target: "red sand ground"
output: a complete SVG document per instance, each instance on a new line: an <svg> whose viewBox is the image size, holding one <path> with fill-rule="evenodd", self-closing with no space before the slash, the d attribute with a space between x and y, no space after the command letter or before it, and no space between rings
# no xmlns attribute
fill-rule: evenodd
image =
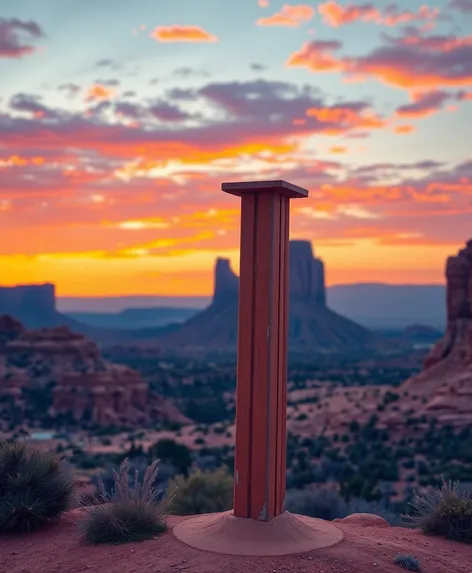
<svg viewBox="0 0 472 573"><path fill-rule="evenodd" d="M61 522L35 533L21 536L0 536L0 571L11 573L76 573L84 571L95 573L167 573L185 571L189 573L255 573L259 572L276 573L288 572L297 573L365 573L371 571L382 573L399 573L404 570L393 564L394 557L399 553L413 555L421 560L424 573L472 573L472 546L426 536L418 532L407 529L368 524L359 519L348 519L335 523L344 531L345 539L337 546L297 556L277 557L259 557L229 556L195 550L179 542L170 532L154 540L117 546L85 546L79 537L75 525L78 512L72 512L63 518ZM168 525L173 526L183 518L171 518Z"/></svg>

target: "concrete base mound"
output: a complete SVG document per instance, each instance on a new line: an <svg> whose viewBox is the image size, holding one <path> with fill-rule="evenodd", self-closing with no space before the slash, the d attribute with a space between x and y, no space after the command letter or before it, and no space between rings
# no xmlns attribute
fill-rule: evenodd
<svg viewBox="0 0 472 573"><path fill-rule="evenodd" d="M235 517L232 511L221 513L206 514L187 519L177 524L173 530L174 536L182 542L197 549L224 554L255 556L275 556L304 553L332 546L342 541L344 535L342 531L330 522L285 512L268 522L250 519Z"/></svg>

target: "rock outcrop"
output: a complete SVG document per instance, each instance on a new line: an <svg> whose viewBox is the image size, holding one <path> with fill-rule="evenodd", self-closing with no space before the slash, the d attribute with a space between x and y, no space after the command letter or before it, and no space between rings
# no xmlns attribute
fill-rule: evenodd
<svg viewBox="0 0 472 573"><path fill-rule="evenodd" d="M238 301L239 281L237 276L232 271L229 260L218 258L215 264L214 273L214 290L211 304L204 310L185 322L174 331L159 338L158 343L159 347L166 349L191 349L233 351L237 346Z"/></svg>
<svg viewBox="0 0 472 573"><path fill-rule="evenodd" d="M332 348L358 346L362 346L372 341L374 336L367 329L329 309L326 304L326 294L324 264L322 260L314 256L311 243L307 241L291 241L289 246L290 260L290 295L289 318L289 347L296 350L309 351L318 347L328 347Z"/></svg>
<svg viewBox="0 0 472 573"><path fill-rule="evenodd" d="M224 304L227 302L231 302L238 296L239 284L238 278L231 269L230 260L225 258L218 258L216 261L214 273L214 287L213 302L217 304Z"/></svg>
<svg viewBox="0 0 472 573"><path fill-rule="evenodd" d="M307 241L291 241L289 247L290 302L289 315L289 345L291 349L311 352L317 348L355 346L364 345L372 341L373 335L365 328L335 313L326 306L326 294L324 274L324 262L313 255L311 243ZM159 346L165 349L190 349L232 351L236 349L237 339L239 278L232 272L228 259L218 259L215 266L213 299L210 306L184 323L174 331L159 338Z"/></svg>
<svg viewBox="0 0 472 573"><path fill-rule="evenodd" d="M149 392L147 384L137 372L124 366L114 364L102 358L97 345L83 336L72 332L66 327L28 331L17 321L8 316L1 316L0 321L0 391L1 403L5 408L13 406L17 413L22 410L31 421L41 419L46 415L50 418L65 417L74 422L89 421L102 424L117 423L145 423L151 421L186 421L185 417L174 407L159 396L154 396ZM39 399L41 406L33 402ZM8 411L4 417L8 422Z"/></svg>
<svg viewBox="0 0 472 573"><path fill-rule="evenodd" d="M444 336L433 348L425 360L422 372L405 382L402 389L423 398L424 406L421 410L425 413L432 413L443 421L453 423L468 422L472 421L472 239L457 255L448 258L445 272L447 284L446 304L447 308L447 328Z"/></svg>
<svg viewBox="0 0 472 573"><path fill-rule="evenodd" d="M41 285L20 285L12 287L0 287L0 315L7 314L12 316L30 328L45 326L57 326L57 317L55 293L55 288L53 284L43 284Z"/></svg>
<svg viewBox="0 0 472 573"><path fill-rule="evenodd" d="M289 242L290 262L290 295L293 299L302 300L308 303L317 304L324 306L326 305L326 294L324 264L322 260L316 257L313 252L311 243L307 241L295 240Z"/></svg>

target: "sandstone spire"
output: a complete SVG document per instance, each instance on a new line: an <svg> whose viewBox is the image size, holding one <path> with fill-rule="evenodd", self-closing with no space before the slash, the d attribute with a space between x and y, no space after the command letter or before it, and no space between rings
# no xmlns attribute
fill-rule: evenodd
<svg viewBox="0 0 472 573"><path fill-rule="evenodd" d="M233 273L230 264L230 260L226 258L218 258L215 263L214 276L214 287L213 302L218 304L237 299L239 282L238 276Z"/></svg>
<svg viewBox="0 0 472 573"><path fill-rule="evenodd" d="M322 260L314 257L311 242L298 240L289 242L290 260L289 347L296 349L313 350L319 347L354 346L361 346L372 343L372 334L365 328L331 311L326 305L326 293L324 279L324 265ZM219 258L216 262L214 273L214 293L212 303L205 309L181 325L178 329L159 338L160 348L192 348L200 350L211 349L234 350L236 346L238 322L238 298L239 280L232 270L228 259Z"/></svg>
<svg viewBox="0 0 472 573"><path fill-rule="evenodd" d="M314 256L310 241L294 240L289 243L290 255L290 296L306 302L319 304L325 306L326 304L326 292L325 287L324 264L322 260Z"/></svg>

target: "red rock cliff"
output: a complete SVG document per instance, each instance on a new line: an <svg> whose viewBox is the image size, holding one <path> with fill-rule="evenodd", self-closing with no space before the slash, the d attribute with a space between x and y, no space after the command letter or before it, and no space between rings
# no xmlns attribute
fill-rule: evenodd
<svg viewBox="0 0 472 573"><path fill-rule="evenodd" d="M447 284L446 304L447 308L447 328L444 336L434 347L425 360L423 370L420 374L409 379L403 386L403 390L419 395L426 399L425 413L433 413L445 422L470 422L472 418L472 240L468 240L465 248L460 250L457 255L448 258L445 272Z"/></svg>
<svg viewBox="0 0 472 573"><path fill-rule="evenodd" d="M38 388L46 390L52 385L51 415L71 414L78 422L85 419L99 423L142 423L153 420L187 421L185 417L173 406L158 396L150 395L147 383L132 369L103 360L96 344L64 327L26 331L19 322L7 316L1 316L0 321L0 395L11 396L17 407L26 406L23 390ZM39 416L45 412L38 412Z"/></svg>

